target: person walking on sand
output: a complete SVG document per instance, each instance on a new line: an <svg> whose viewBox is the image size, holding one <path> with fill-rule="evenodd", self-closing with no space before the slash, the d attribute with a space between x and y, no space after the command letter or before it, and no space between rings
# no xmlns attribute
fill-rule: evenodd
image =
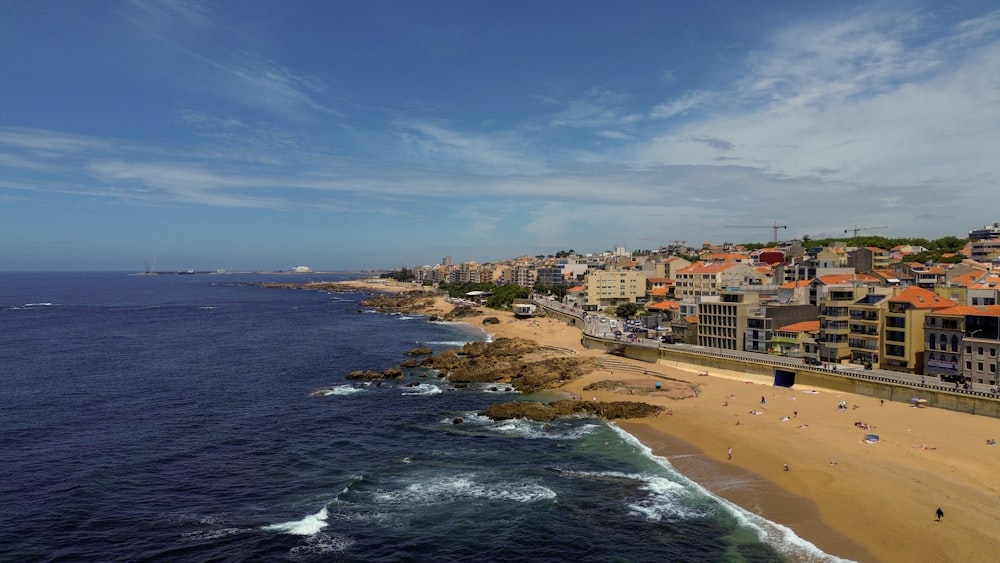
<svg viewBox="0 0 1000 563"><path fill-rule="evenodd" d="M732 458L732 447L729 447L727 450L727 455L729 460L733 459Z"/></svg>
<svg viewBox="0 0 1000 563"><path fill-rule="evenodd" d="M936 521L941 521L944 515L943 511L939 506L936 511Z"/></svg>

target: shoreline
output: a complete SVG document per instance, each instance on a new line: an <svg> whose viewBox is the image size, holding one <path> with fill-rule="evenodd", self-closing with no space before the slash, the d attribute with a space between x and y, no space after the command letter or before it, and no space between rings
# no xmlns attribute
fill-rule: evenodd
<svg viewBox="0 0 1000 563"><path fill-rule="evenodd" d="M495 337L522 337L585 357L614 358L613 362L554 391L602 401L638 400L667 407L672 414L613 423L711 493L792 531L799 537L835 557L863 561L988 561L1000 548L1000 446L988 446L987 439L1000 439L1000 427L994 419L931 408L923 408L825 389L784 388L737 373L698 374L704 368L673 362L647 363L583 348L576 328L550 318L516 319L510 312L489 310L484 315L497 317L501 323L481 326L482 316L458 319ZM613 390L583 391L589 383L613 379L633 385L655 385L656 374L697 387L696 397L677 399L658 392L627 398ZM352 283L346 285L372 291L404 292L417 287ZM440 296L429 313L445 314L454 307ZM868 433L881 435L878 444L864 442ZM940 507L946 516L938 521L933 513ZM727 459L727 448L733 448L732 460ZM848 408L838 409L839 401L847 402Z"/></svg>

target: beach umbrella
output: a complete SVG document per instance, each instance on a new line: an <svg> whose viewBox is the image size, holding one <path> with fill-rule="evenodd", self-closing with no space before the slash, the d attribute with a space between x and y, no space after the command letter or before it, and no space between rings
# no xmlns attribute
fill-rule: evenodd
<svg viewBox="0 0 1000 563"><path fill-rule="evenodd" d="M872 444L874 444L879 443L880 439L881 438L877 435L873 434L868 434L865 438L865 442Z"/></svg>

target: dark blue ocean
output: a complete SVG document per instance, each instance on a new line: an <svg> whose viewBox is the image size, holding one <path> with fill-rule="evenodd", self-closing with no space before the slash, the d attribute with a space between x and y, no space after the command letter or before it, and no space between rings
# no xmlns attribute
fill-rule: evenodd
<svg viewBox="0 0 1000 563"><path fill-rule="evenodd" d="M5 561L558 561L818 561L831 559L790 533L709 495L615 427L593 419L561 420L548 429L531 422L495 422L474 413L515 395L482 389L458 389L416 370L403 382L366 385L344 379L349 371L395 367L418 344L440 351L489 336L468 325L429 322L427 318L359 312L360 295L254 287L247 282L333 280L337 276L199 275L134 276L121 273L0 273L0 560Z"/></svg>

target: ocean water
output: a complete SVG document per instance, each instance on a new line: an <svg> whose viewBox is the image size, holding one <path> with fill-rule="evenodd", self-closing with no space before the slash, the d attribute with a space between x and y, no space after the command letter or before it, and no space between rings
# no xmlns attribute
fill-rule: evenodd
<svg viewBox="0 0 1000 563"><path fill-rule="evenodd" d="M497 422L475 414L490 404L515 399L515 394L482 388L457 389L424 370L411 370L404 381L367 384L345 380L348 371L396 366L418 344L440 351L489 336L465 324L433 323L426 318L358 311L363 294L270 289L246 284L262 281L336 279L332 276L237 275L136 276L119 273L0 273L0 561L533 561L836 561L791 533L708 494L614 426L587 417L559 420L549 427L529 421Z"/></svg>

